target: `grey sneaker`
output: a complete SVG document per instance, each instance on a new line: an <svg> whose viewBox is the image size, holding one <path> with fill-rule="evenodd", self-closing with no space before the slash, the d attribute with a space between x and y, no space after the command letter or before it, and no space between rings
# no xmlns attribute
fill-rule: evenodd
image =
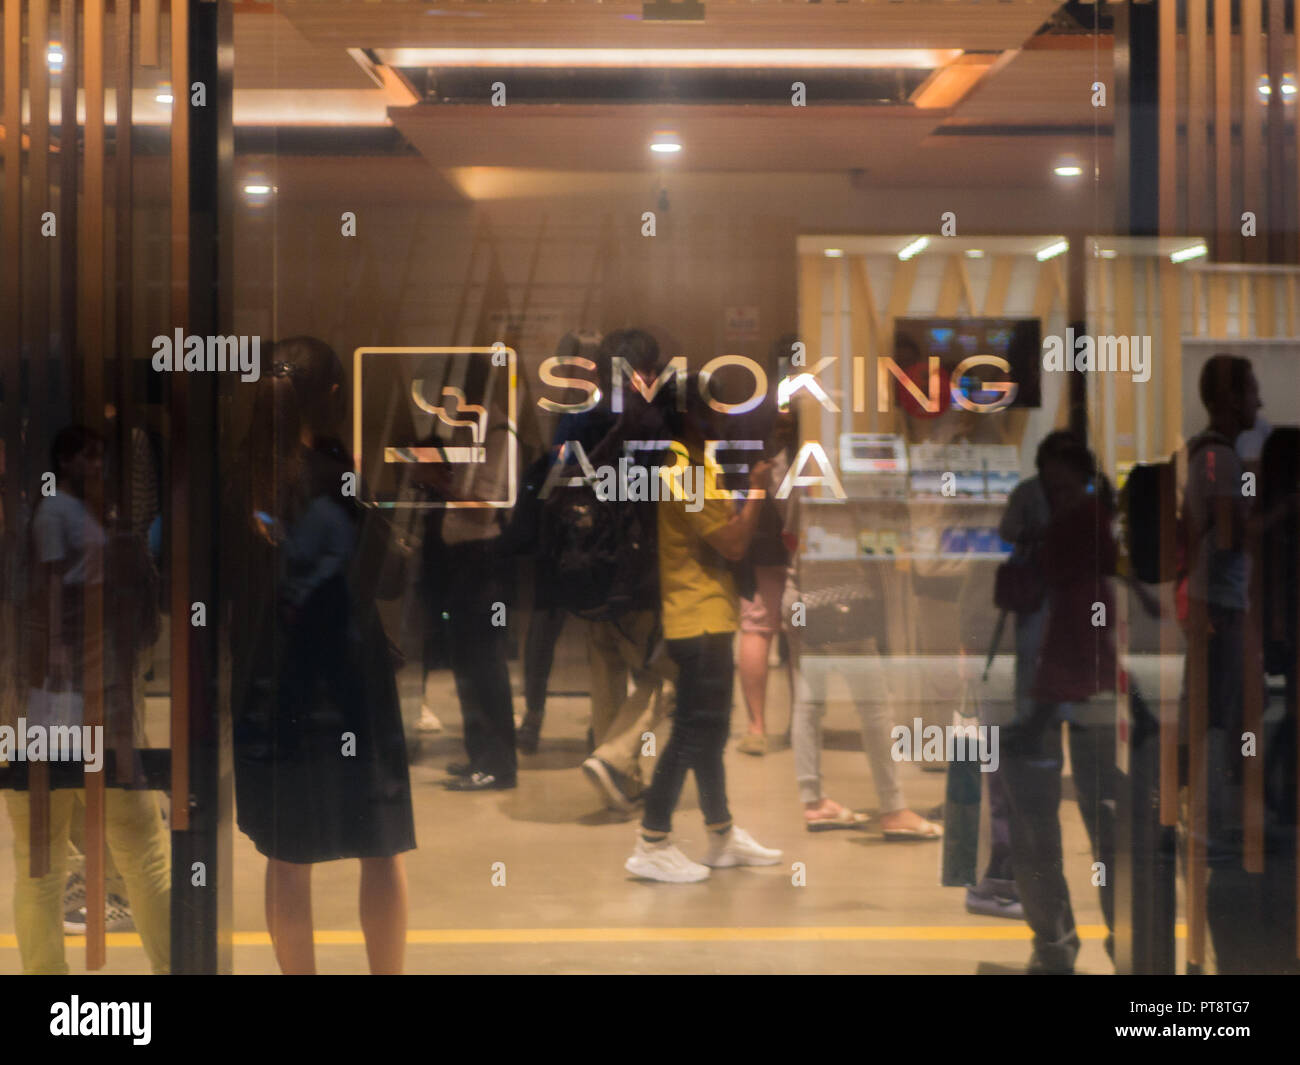
<svg viewBox="0 0 1300 1065"><path fill-rule="evenodd" d="M129 904L126 900L117 894L109 893L106 899L106 908L105 927L107 932L124 932L136 930Z"/></svg>
<svg viewBox="0 0 1300 1065"><path fill-rule="evenodd" d="M86 885L84 877L80 872L73 872L68 879L63 900L63 926L66 934L83 934L86 930L85 902L86 898Z"/></svg>
<svg viewBox="0 0 1300 1065"><path fill-rule="evenodd" d="M965 907L969 914L1023 920L1024 916L1023 906L1017 898L993 894L986 895L967 889Z"/></svg>
<svg viewBox="0 0 1300 1065"><path fill-rule="evenodd" d="M583 761L581 768L594 789L609 808L625 813L631 812L644 795L634 781L599 758L592 756Z"/></svg>
<svg viewBox="0 0 1300 1065"><path fill-rule="evenodd" d="M86 884L83 874L75 873L70 876L65 892L63 907L63 925L65 934L85 935L87 923L86 896ZM110 893L106 896L105 915L105 932L127 932L136 930L128 901L117 894Z"/></svg>

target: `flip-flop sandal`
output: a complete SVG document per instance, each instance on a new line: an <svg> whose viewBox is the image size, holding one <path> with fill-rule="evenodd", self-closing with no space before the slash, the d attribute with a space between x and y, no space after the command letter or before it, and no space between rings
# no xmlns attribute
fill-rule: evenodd
<svg viewBox="0 0 1300 1065"><path fill-rule="evenodd" d="M808 831L813 832L859 828L866 824L869 819L868 815L860 813L847 809L841 809L840 813L833 817L823 817L815 819L805 818L806 827Z"/></svg>
<svg viewBox="0 0 1300 1065"><path fill-rule="evenodd" d="M881 829L886 841L904 841L937 840L942 839L943 831L941 827L929 821L923 821L923 827L919 829Z"/></svg>

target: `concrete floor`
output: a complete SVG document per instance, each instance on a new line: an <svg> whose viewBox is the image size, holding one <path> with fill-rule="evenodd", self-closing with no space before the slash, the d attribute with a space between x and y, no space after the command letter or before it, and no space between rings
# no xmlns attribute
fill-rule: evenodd
<svg viewBox="0 0 1300 1065"><path fill-rule="evenodd" d="M786 852L778 867L717 871L709 881L694 885L649 884L631 879L621 867L634 842L635 824L605 813L580 771L589 710L585 696L552 696L539 755L521 758L520 788L510 793L455 794L438 786L446 762L461 756L458 713L449 674L440 675L438 710L448 731L410 742L418 850L406 856L410 893L408 971L415 973L994 973L1021 970L1030 950L1023 923L965 914L962 890L939 886L940 843L887 843L877 831L808 833L803 827L790 750L775 736L775 750L760 759L727 750L729 794L736 821L762 842ZM321 864L313 876L319 971L358 974L367 968L357 912L358 862ZM234 843L234 970L239 973L276 972L262 911L264 861L238 831ZM831 688L824 764L827 793L846 805L869 810L876 800L856 730L856 713ZM1089 884L1091 858L1078 810L1069 802L1062 808L1067 874L1084 943L1078 969L1090 973L1110 973L1096 891ZM8 894L14 877L11 826L0 816L0 974L20 971ZM908 805L925 814L942 805L945 775L903 766ZM692 783L688 783L675 826L679 844L697 858L705 843ZM110 935L106 973L147 972L143 951L133 934ZM782 733L789 718L783 672L772 672L768 731ZM403 673L404 711L409 725L418 716L418 679L410 667ZM72 971L84 972L83 939L67 937ZM792 885L794 862L805 864L806 886ZM506 885L492 886L493 866L504 862ZM745 725L740 705L732 718L737 735Z"/></svg>

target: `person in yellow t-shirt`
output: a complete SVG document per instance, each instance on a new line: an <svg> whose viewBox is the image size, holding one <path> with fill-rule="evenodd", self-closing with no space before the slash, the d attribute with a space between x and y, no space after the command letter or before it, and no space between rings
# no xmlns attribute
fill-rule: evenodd
<svg viewBox="0 0 1300 1065"><path fill-rule="evenodd" d="M728 564L743 559L756 528L762 496L771 483L771 462L756 463L750 474L750 496L739 511L719 485L720 467L705 457L705 440L710 436L711 416L692 375L688 381L685 411L672 407L668 425L675 439L669 451L675 465L660 468L658 515L658 552L663 631L668 653L678 669L677 698L670 740L662 747L646 797L645 810L636 848L624 867L638 877L670 882L695 882L709 877L709 867L776 864L782 852L763 847L732 823L726 796L723 754L729 732L734 671L732 644L738 625L738 594ZM690 860L670 841L671 819L688 771L693 770L710 842L703 865Z"/></svg>

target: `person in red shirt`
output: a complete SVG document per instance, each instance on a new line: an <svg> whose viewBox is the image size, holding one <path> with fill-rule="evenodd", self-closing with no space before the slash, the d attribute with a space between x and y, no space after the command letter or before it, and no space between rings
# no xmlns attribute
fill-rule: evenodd
<svg viewBox="0 0 1300 1065"><path fill-rule="evenodd" d="M1114 598L1109 582L1116 570L1118 548L1112 529L1114 506L1111 489L1084 443L1072 433L1058 432L1046 437L1037 454L1038 473L1051 514L1039 556L1047 603L1047 624L1035 671L1029 712L1008 729L1003 747L1011 833L1012 864L1026 919L1035 934L1029 972L1072 972L1080 946L1065 880L1059 816L1063 754L1061 723L1067 721L1075 792L1093 851L1090 873L1100 885L1102 907L1108 929L1113 929L1114 894L1115 702L1117 666L1113 628ZM1107 936L1106 950L1113 955L1113 936Z"/></svg>

